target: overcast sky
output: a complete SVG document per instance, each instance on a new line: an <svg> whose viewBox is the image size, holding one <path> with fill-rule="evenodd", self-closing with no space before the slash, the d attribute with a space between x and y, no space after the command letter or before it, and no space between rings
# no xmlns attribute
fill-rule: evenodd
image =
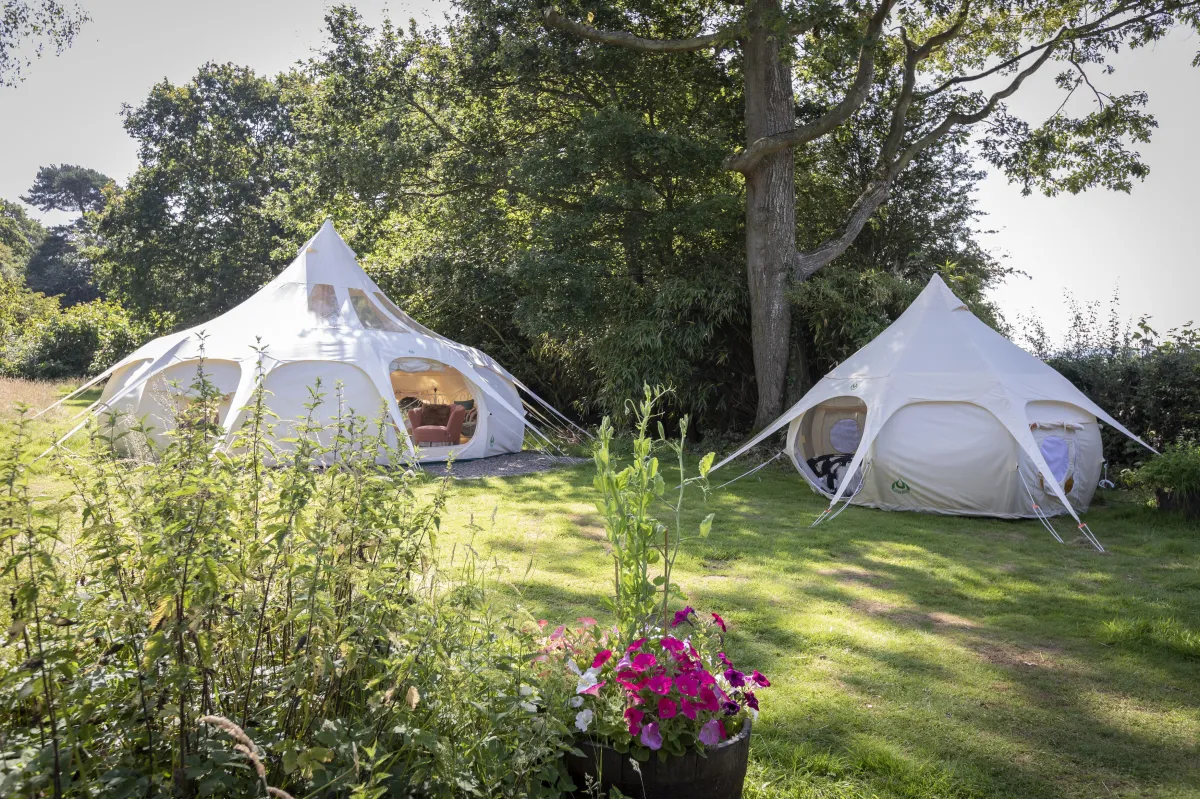
<svg viewBox="0 0 1200 799"><path fill-rule="evenodd" d="M1119 288L1125 315L1151 314L1161 330L1200 316L1200 273L1194 253L1198 227L1195 185L1200 185L1200 153L1196 133L1200 117L1200 70L1189 67L1200 42L1178 34L1155 48L1122 55L1102 88L1117 92L1137 88L1148 90L1160 127L1150 145L1140 148L1152 174L1129 195L1095 191L1080 196L1024 197L1000 175L990 175L979 191L980 206L989 214L982 226L998 231L984 239L987 246L1008 256L1008 264L1030 275L1011 279L993 295L1011 322L1022 316L1039 316L1054 333L1065 327L1064 290L1081 300L1106 300ZM330 3L313 0L188 0L81 0L92 19L70 51L34 62L24 83L0 93L0 196L13 200L28 189L39 166L59 162L82 164L124 181L137 165L134 143L124 134L118 113L122 103L138 104L159 79L185 83L205 61L234 62L270 75L309 55L321 43L323 14ZM399 21L413 16L421 23L440 22L445 0L367 0L356 4L370 23L388 15ZM1047 75L1014 98L1013 108L1038 120L1052 113L1060 100Z"/></svg>

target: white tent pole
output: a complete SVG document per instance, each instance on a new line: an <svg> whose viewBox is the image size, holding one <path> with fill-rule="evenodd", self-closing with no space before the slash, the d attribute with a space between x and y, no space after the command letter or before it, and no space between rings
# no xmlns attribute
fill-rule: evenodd
<svg viewBox="0 0 1200 799"><path fill-rule="evenodd" d="M569 419L556 408L527 387L525 384L514 377L510 377L513 383L520 389L524 391L555 415L577 430L588 438L594 440L594 436Z"/></svg>
<svg viewBox="0 0 1200 799"><path fill-rule="evenodd" d="M35 419L61 405L94 385L111 374L119 366L123 365L124 361L121 361L105 370L97 376L90 380L52 404L35 414L31 419Z"/></svg>

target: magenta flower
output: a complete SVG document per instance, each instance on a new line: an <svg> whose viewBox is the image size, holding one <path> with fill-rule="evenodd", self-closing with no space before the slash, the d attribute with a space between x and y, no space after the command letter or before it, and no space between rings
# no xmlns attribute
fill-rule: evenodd
<svg viewBox="0 0 1200 799"><path fill-rule="evenodd" d="M707 746L714 746L722 741L726 736L723 723L718 719L713 719L702 726L701 730L698 736L700 741Z"/></svg>
<svg viewBox="0 0 1200 799"><path fill-rule="evenodd" d="M689 617L694 611L693 607L688 606L683 609L675 612L673 621L671 625L673 629L687 621Z"/></svg>
<svg viewBox="0 0 1200 799"><path fill-rule="evenodd" d="M691 672L678 675L675 679L675 684L681 695L689 697L693 697L697 695L700 687L700 677L694 672Z"/></svg>
<svg viewBox="0 0 1200 799"><path fill-rule="evenodd" d="M740 707L735 701L727 700L722 703L721 707L726 715L735 715L740 711Z"/></svg>
<svg viewBox="0 0 1200 799"><path fill-rule="evenodd" d="M672 681L671 677L665 674L660 674L645 681L645 687L657 694L661 695L665 695L670 692L672 685Z"/></svg>
<svg viewBox="0 0 1200 799"><path fill-rule="evenodd" d="M754 693L748 691L744 693L746 705L754 710L759 710L759 703Z"/></svg>
<svg viewBox="0 0 1200 799"><path fill-rule="evenodd" d="M657 661L654 655L650 653L640 653L633 659L633 669L639 672L643 672L653 668L657 665Z"/></svg>
<svg viewBox="0 0 1200 799"><path fill-rule="evenodd" d="M755 684L763 688L770 687L771 683L766 677L756 670L752 674L751 678Z"/></svg>
<svg viewBox="0 0 1200 799"><path fill-rule="evenodd" d="M683 642L671 636L666 636L660 640L661 646L669 652L677 656L684 651L685 645Z"/></svg>
<svg viewBox="0 0 1200 799"><path fill-rule="evenodd" d="M745 685L745 676L743 673L732 668L727 668L724 673L725 679L734 687L741 687Z"/></svg>
<svg viewBox="0 0 1200 799"><path fill-rule="evenodd" d="M605 649L598 653L595 657L592 663L592 668L599 668L610 659L613 654L611 650Z"/></svg>
<svg viewBox="0 0 1200 799"><path fill-rule="evenodd" d="M700 689L698 698L703 709L710 712L717 712L720 708L720 701L717 695L712 688L707 686Z"/></svg>
<svg viewBox="0 0 1200 799"><path fill-rule="evenodd" d="M660 719L667 719L675 717L678 712L678 705L674 700L664 697L658 701L657 708L657 714Z"/></svg>
<svg viewBox="0 0 1200 799"><path fill-rule="evenodd" d="M652 722L643 727L640 738L640 742L652 750L659 750L662 746L662 737L657 723Z"/></svg>
<svg viewBox="0 0 1200 799"><path fill-rule="evenodd" d="M696 720L698 712L701 708L701 704L691 701L686 700L681 703L681 707L680 709L684 716L691 720Z"/></svg>
<svg viewBox="0 0 1200 799"><path fill-rule="evenodd" d="M642 720L644 717L644 712L636 708L627 708L623 716L627 722L630 736L637 736L642 729Z"/></svg>
<svg viewBox="0 0 1200 799"><path fill-rule="evenodd" d="M714 623L721 628L722 632L727 632L727 628L725 623L721 616L714 612L711 615Z"/></svg>
<svg viewBox="0 0 1200 799"><path fill-rule="evenodd" d="M618 671L616 679L617 683L624 687L627 691L634 692L640 691L644 684L642 681L635 679L640 675L631 669Z"/></svg>
<svg viewBox="0 0 1200 799"><path fill-rule="evenodd" d="M724 652L718 653L718 658L721 663L728 668L732 668L733 666L732 662L728 659Z"/></svg>
<svg viewBox="0 0 1200 799"><path fill-rule="evenodd" d="M627 652L630 653L640 648L645 644L646 638L642 638L638 639L632 643L627 647Z"/></svg>

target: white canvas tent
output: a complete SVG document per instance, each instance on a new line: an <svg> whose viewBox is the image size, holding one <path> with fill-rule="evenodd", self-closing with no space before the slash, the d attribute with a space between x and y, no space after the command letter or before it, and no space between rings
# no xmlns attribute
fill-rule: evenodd
<svg viewBox="0 0 1200 799"><path fill-rule="evenodd" d="M542 402L493 359L481 351L454 342L418 324L394 304L360 267L354 253L327 221L283 272L245 302L207 323L150 341L92 382L109 377L101 399L89 411L95 414L116 413L130 420L143 420L159 444L193 381L202 355L205 373L221 395L219 419L229 438L235 433L254 388L260 359L270 408L280 419L276 439L289 438L310 400L309 388L320 378L326 402L318 410L318 421L331 421L339 413L335 385L340 382L344 407L362 416L390 420L385 432L392 446L409 424L401 403L460 404L472 411L460 442L414 449L404 436L408 452L421 460L469 459L520 451L527 427L540 434L527 417L518 388ZM547 415L563 417L543 403Z"/></svg>
<svg viewBox="0 0 1200 799"><path fill-rule="evenodd" d="M1087 510L1098 482L1103 462L1099 423L1103 422L1150 448L1075 388L1066 378L977 319L936 275L911 306L881 334L832 371L777 420L719 464L717 469L786 426L786 453L813 488L830 498L830 511L843 498L855 504L885 509L1012 518L1048 516ZM817 471L830 462L841 462L840 478L819 475Z"/></svg>

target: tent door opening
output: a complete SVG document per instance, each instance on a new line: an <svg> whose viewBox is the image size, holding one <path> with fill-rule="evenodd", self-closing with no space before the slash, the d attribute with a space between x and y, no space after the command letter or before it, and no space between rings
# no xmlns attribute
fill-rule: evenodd
<svg viewBox="0 0 1200 799"><path fill-rule="evenodd" d="M469 443L477 431L479 423L479 400L471 383L456 369L439 361L418 357L401 357L393 360L390 366L390 380L397 403L405 418L406 426L414 444L423 448L457 446Z"/></svg>
<svg viewBox="0 0 1200 799"><path fill-rule="evenodd" d="M866 423L867 407L859 398L850 396L830 398L808 410L800 417L793 444L792 458L802 472L817 489L829 495L835 494L845 476L845 472L859 446Z"/></svg>

